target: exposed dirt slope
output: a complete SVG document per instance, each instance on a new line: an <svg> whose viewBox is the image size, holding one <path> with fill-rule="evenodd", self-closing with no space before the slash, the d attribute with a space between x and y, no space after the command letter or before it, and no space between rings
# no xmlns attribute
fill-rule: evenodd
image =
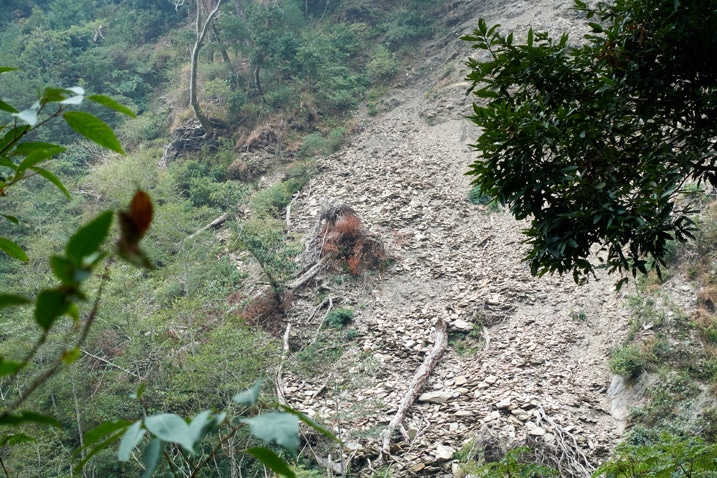
<svg viewBox="0 0 717 478"><path fill-rule="evenodd" d="M402 85L383 98L387 111L360 119L360 131L345 149L319 162L319 173L292 206L292 229L308 236L324 203L343 203L353 207L369 229L381 238L396 261L382 276L340 285L326 281L324 289L338 304L355 309L358 337L347 345L331 371L307 382L288 372L285 376L288 403L340 428L342 437L356 450L354 461L363 466L375 461L382 428L388 423L418 366L434 341L433 321L443 318L455 332L476 330L484 337L477 350L458 355L454 340L430 378L425 392L437 392L416 401L405 425L411 442L397 435L391 461L397 475L451 476L451 456L468 438L494 436L505 442L529 439L552 446L574 439L593 464L603 458L618 438L606 391L610 381L606 352L623 338L627 318L614 292L612 277L577 287L570 278L548 277L534 280L520 260L523 253L519 224L505 211L492 211L468 203L469 179L463 174L474 156L467 145L479 134L460 114L468 112L463 62L472 50L457 37L472 30L481 15L507 29L525 30L527 25L556 32L571 31L577 19L568 0L524 2L488 1L457 2L444 14L452 32L427 47L424 58L405 74ZM319 312L309 324L311 293L300 294L292 321L299 335L312 336L324 312Z"/></svg>

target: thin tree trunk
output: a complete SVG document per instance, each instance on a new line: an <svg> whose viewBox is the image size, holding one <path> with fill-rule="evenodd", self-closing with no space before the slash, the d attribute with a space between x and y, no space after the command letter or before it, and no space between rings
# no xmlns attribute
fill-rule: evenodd
<svg viewBox="0 0 717 478"><path fill-rule="evenodd" d="M218 13L222 0L218 0L216 6L209 14L200 31L200 24L201 12L198 0L197 5L197 11L195 31L196 31L196 40L191 55L190 92L190 104L192 111L204 130L206 134L213 136L214 132L208 117L203 112L200 107L197 96L197 82L198 56L208 28L216 14Z"/></svg>
<svg viewBox="0 0 717 478"><path fill-rule="evenodd" d="M76 388L76 379L74 369L71 375L72 395L74 404L76 419L79 442L80 458L84 458L85 454L84 449L84 439L78 398ZM86 471L83 466L82 473L82 477L86 476Z"/></svg>
<svg viewBox="0 0 717 478"><path fill-rule="evenodd" d="M231 64L231 61L228 52L219 35L216 25L212 24L212 30L215 38L219 47L220 52L225 63Z"/></svg>
<svg viewBox="0 0 717 478"><path fill-rule="evenodd" d="M254 74L254 79L255 85L261 98L262 98L262 101L267 102L264 98L264 93L261 86L260 77L260 73L262 65L263 58L259 60L259 62L255 65Z"/></svg>

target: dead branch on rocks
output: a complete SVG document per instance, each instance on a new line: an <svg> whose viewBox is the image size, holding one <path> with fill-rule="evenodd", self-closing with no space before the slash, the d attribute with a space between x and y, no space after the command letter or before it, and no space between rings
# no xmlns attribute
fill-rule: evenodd
<svg viewBox="0 0 717 478"><path fill-rule="evenodd" d="M287 323L286 329L283 338L283 345L281 359L277 370L276 381L276 389L278 402L282 405L286 406L288 404L285 397L285 389L283 379L283 365L289 353L289 340L291 325L291 323Z"/></svg>
<svg viewBox="0 0 717 478"><path fill-rule="evenodd" d="M423 362L416 372L405 394L397 411L384 432L381 450L381 457L385 462L384 458L390 455L390 449L393 433L396 428L402 427L408 411L420 393L429 377L447 346L447 324L439 318L435 325L435 340L434 345L430 353L425 357Z"/></svg>
<svg viewBox="0 0 717 478"><path fill-rule="evenodd" d="M306 284L318 274L326 264L328 262L328 258L324 257L315 264L309 269L305 272L299 277L285 286L289 289L296 289Z"/></svg>
<svg viewBox="0 0 717 478"><path fill-rule="evenodd" d="M538 441L544 446L536 446L537 444L531 444L531 448L534 453L538 454L541 448L544 452L541 457L545 463L560 470L561 476L590 477L595 468L580 447L574 435L567 431L548 416L542 407L537 408L539 415L537 422L538 426L543 422L548 425L555 438L555 443L549 446L555 450L547 450L546 443L542 440Z"/></svg>

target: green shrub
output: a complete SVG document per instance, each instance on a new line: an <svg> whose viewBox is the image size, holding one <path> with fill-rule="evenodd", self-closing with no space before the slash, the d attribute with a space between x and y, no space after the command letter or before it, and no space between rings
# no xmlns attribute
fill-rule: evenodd
<svg viewBox="0 0 717 478"><path fill-rule="evenodd" d="M612 372L629 379L637 377L645 368L647 362L642 350L634 346L625 346L615 350L612 354L609 363L609 367Z"/></svg>
<svg viewBox="0 0 717 478"><path fill-rule="evenodd" d="M482 192L479 186L475 186L468 192L468 201L475 205L486 205L492 201L492 198L488 195Z"/></svg>
<svg viewBox="0 0 717 478"><path fill-rule="evenodd" d="M386 47L381 45L375 49L371 58L367 65L367 73L370 80L374 83L382 84L390 80L398 71L399 64L391 51Z"/></svg>
<svg viewBox="0 0 717 478"><path fill-rule="evenodd" d="M646 437L645 444L632 444L628 442L623 442L617 447L613 457L598 468L592 476L596 477L624 477L628 478L648 476L681 477L703 477L714 476L717 459L717 446L705 444L700 438L688 437L690 438L663 433L654 442L652 437Z"/></svg>
<svg viewBox="0 0 717 478"><path fill-rule="evenodd" d="M350 323L353 320L354 314L353 310L346 308L339 308L333 310L328 313L324 321L327 326L338 329L343 327Z"/></svg>
<svg viewBox="0 0 717 478"><path fill-rule="evenodd" d="M301 146L300 151L301 155L305 157L318 155L323 154L327 151L328 147L328 142L319 132L309 134L305 137Z"/></svg>
<svg viewBox="0 0 717 478"><path fill-rule="evenodd" d="M530 449L526 447L521 447L509 451L500 461L487 463L481 466L471 467L471 473L481 477L490 478L519 477L544 477L559 476L559 471L553 468L536 463L526 462L526 457L530 454Z"/></svg>
<svg viewBox="0 0 717 478"><path fill-rule="evenodd" d="M581 310L582 311L571 311L570 315L571 319L575 321L584 322L587 320L587 316L585 312Z"/></svg>
<svg viewBox="0 0 717 478"><path fill-rule="evenodd" d="M343 144L346 136L346 129L342 127L338 127L331 130L328 135L327 142L327 146L328 152L332 153L338 151Z"/></svg>

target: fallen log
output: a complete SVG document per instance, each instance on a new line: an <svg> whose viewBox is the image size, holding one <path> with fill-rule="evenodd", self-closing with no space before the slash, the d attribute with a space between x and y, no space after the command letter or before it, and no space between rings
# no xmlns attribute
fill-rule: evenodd
<svg viewBox="0 0 717 478"><path fill-rule="evenodd" d="M298 278L291 282L286 285L287 288L292 290L300 287L306 283L310 280L321 270L328 260L328 256L325 256L315 264L308 270Z"/></svg>
<svg viewBox="0 0 717 478"><path fill-rule="evenodd" d="M447 328L446 324L443 320L438 319L435 325L435 339L433 348L429 354L425 357L423 362L416 372L405 394L397 411L384 432L381 453L381 459L384 460L386 456L390 455L390 449L393 432L398 428L402 427L408 411L420 393L429 377L447 346Z"/></svg>
<svg viewBox="0 0 717 478"><path fill-rule="evenodd" d="M188 235L187 240L191 239L195 237L201 233L209 229L215 228L220 226L228 219L228 215L229 214L225 213L220 216L208 224L198 230L189 236Z"/></svg>

